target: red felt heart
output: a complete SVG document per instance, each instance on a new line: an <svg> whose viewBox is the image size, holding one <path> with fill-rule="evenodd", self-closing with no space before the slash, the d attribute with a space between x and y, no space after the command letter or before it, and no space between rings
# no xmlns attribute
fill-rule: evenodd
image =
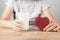
<svg viewBox="0 0 60 40"><path fill-rule="evenodd" d="M43 30L49 23L49 19L46 17L42 17L38 16L39 17L36 17L35 21L35 25L41 30L39 31L43 31Z"/></svg>

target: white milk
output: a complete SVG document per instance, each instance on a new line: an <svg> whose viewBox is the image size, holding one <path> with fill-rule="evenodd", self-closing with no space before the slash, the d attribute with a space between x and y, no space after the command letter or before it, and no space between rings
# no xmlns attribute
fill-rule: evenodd
<svg viewBox="0 0 60 40"><path fill-rule="evenodd" d="M23 29L24 31L29 29L29 13L24 12L26 13L22 12L20 12L18 15L18 19L23 22Z"/></svg>

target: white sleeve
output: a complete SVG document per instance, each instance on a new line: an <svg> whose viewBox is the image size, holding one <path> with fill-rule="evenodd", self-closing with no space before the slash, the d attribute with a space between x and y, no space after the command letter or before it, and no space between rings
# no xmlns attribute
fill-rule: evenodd
<svg viewBox="0 0 60 40"><path fill-rule="evenodd" d="M14 0L7 0L5 3L5 5L10 7L13 8L13 6Z"/></svg>
<svg viewBox="0 0 60 40"><path fill-rule="evenodd" d="M42 1L43 10L48 9L46 8L50 8L50 7L49 3L45 0Z"/></svg>

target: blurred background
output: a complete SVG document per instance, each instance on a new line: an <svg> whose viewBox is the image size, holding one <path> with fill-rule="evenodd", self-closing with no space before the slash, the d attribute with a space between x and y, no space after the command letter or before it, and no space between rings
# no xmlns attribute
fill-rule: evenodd
<svg viewBox="0 0 60 40"><path fill-rule="evenodd" d="M56 20L57 19L60 23L60 0L46 0L48 1L50 6L51 6L51 9L50 9L52 13L52 14ZM4 5L6 4L4 4L6 0L0 0L0 18L1 16L2 15L4 11L6 6ZM12 19L12 18L11 17L11 19Z"/></svg>

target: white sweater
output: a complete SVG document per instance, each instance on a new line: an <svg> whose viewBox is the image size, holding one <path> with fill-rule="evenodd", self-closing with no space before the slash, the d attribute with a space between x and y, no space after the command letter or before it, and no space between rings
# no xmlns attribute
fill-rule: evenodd
<svg viewBox="0 0 60 40"><path fill-rule="evenodd" d="M19 0L7 0L5 4L8 6L9 6L15 10L16 14L16 18L20 17L17 15L20 15L22 11L24 13L29 13L29 19L31 20L35 20L31 18L34 18L39 14L41 13L41 4L43 8L43 10L44 10L48 8L49 6L49 5L46 0L41 0L35 1L31 1ZM24 15L24 14L23 13L23 15Z"/></svg>

